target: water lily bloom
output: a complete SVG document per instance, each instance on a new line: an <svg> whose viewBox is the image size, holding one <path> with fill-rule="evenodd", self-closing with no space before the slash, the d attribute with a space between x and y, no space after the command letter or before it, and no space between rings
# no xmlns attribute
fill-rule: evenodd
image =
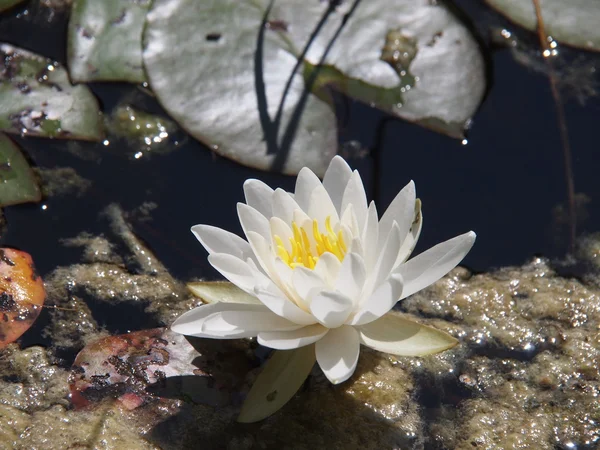
<svg viewBox="0 0 600 450"><path fill-rule="evenodd" d="M257 337L259 343L272 349L287 350L313 345L316 360L328 379L336 384L347 380L355 371L361 344L390 354L414 356L439 352L455 345L456 341L444 333L388 313L398 301L434 283L457 265L474 244L475 233L469 232L442 243L408 260L421 231L422 216L413 181L403 188L380 219L374 202L368 203L359 171L353 171L341 157L335 156L330 164L322 181L306 167L299 172L293 194L280 189L274 190L254 178L244 183L246 203L238 203L238 215L247 240L221 229L207 225L195 225L192 231L209 253L209 263L232 283L245 293L243 303L222 301L201 306L182 315L172 326L173 331L188 335L222 339Z"/></svg>

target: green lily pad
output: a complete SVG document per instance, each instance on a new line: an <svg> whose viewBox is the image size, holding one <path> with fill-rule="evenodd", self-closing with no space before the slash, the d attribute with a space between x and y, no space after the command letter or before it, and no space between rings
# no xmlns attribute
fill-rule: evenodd
<svg viewBox="0 0 600 450"><path fill-rule="evenodd" d="M65 69L56 62L28 51L6 44L0 44L0 129L7 132L57 138L92 140L100 140L102 136L102 123L97 101L89 89L83 85L73 86Z"/></svg>
<svg viewBox="0 0 600 450"><path fill-rule="evenodd" d="M137 83L145 81L145 74L143 68L141 43L146 14L151 4L151 0L102 0L77 0L73 3L68 29L68 63L71 79L75 82L100 81L127 81Z"/></svg>
<svg viewBox="0 0 600 450"><path fill-rule="evenodd" d="M540 0L540 5L545 31L548 35L560 42L576 47L596 51L600 51L600 3L596 0ZM534 6L532 0L484 0L491 6L512 21L529 30L533 31L537 30L537 20Z"/></svg>
<svg viewBox="0 0 600 450"><path fill-rule="evenodd" d="M201 299L206 303L214 303L219 302L232 303L261 304L261 302L255 297L243 291L232 283L224 281L214 281L212 282L200 281L187 283L187 288L191 291L193 295Z"/></svg>
<svg viewBox="0 0 600 450"><path fill-rule="evenodd" d="M17 204L31 202L37 202L41 200L41 193L36 180L34 174L25 158L15 143L7 136L3 133L0 133L0 207Z"/></svg>
<svg viewBox="0 0 600 450"><path fill-rule="evenodd" d="M221 154L249 166L292 174L306 165L321 175L336 149L337 134L330 100L323 88L330 85L351 96L404 118L459 138L481 100L485 89L484 63L477 44L466 28L444 6L432 6L430 0L374 0L367 2L344 2L335 10L332 2L277 0L271 10L267 1L241 1L199 2L191 0L155 0L147 18L143 57L149 81L160 102L189 133Z"/></svg>
<svg viewBox="0 0 600 450"><path fill-rule="evenodd" d="M10 8L18 4L23 2L25 0L0 0L0 12L1 12Z"/></svg>

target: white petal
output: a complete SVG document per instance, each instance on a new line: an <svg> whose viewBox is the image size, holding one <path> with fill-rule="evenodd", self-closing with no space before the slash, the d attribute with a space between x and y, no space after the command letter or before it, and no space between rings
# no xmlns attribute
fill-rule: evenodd
<svg viewBox="0 0 600 450"><path fill-rule="evenodd" d="M327 287L324 280L313 270L302 267L298 267L293 270L292 280L294 288L299 297L305 300L305 304L309 304L309 300L311 293L311 291L316 290L320 291L325 289Z"/></svg>
<svg viewBox="0 0 600 450"><path fill-rule="evenodd" d="M289 193L279 188L274 191L272 206L273 216L277 216L285 222L291 224L294 217L294 211L300 208L296 202Z"/></svg>
<svg viewBox="0 0 600 450"><path fill-rule="evenodd" d="M267 277L244 261L231 255L223 253L216 253L208 256L209 263L227 279L241 289L248 293L253 295L255 286L265 286L269 281Z"/></svg>
<svg viewBox="0 0 600 450"><path fill-rule="evenodd" d="M243 186L246 202L248 205L256 210L268 219L272 216L272 206L271 208L272 201L273 189L271 188L261 181L256 179L247 179Z"/></svg>
<svg viewBox="0 0 600 450"><path fill-rule="evenodd" d="M455 338L440 330L406 319L392 312L368 324L358 327L361 343L381 352L402 356L422 356L437 353L454 347L458 342Z"/></svg>
<svg viewBox="0 0 600 450"><path fill-rule="evenodd" d="M316 187L321 186L321 182L317 176L312 171L306 167L304 167L299 172L296 180L294 198L295 200L302 210L308 211L311 196L313 191Z"/></svg>
<svg viewBox="0 0 600 450"><path fill-rule="evenodd" d="M366 272L365 265L361 256L354 253L347 254L342 262L340 270L336 281L334 285L334 289L353 301L352 302L354 306L357 303L363 288L364 283L366 279Z"/></svg>
<svg viewBox="0 0 600 450"><path fill-rule="evenodd" d="M308 325L315 324L317 321L312 315L301 309L295 304L282 292L280 290L271 288L272 289L256 289L255 294L264 305L276 314L300 325Z"/></svg>
<svg viewBox="0 0 600 450"><path fill-rule="evenodd" d="M399 224L401 241L403 241L407 235L414 218L415 202L416 198L414 182L410 181L397 195L387 209L381 219L379 226L379 243L378 248L381 252L385 241L394 221Z"/></svg>
<svg viewBox="0 0 600 450"><path fill-rule="evenodd" d="M338 384L345 381L352 376L356 368L358 360L360 348L360 343L358 333L352 326L343 326L342 327L330 330L323 338L316 343L315 349L317 361L324 373L331 383Z"/></svg>
<svg viewBox="0 0 600 450"><path fill-rule="evenodd" d="M351 239L360 238L362 234L362 232L355 214L354 210L354 206L351 204L345 207L344 211L340 220L340 227L343 227L348 232Z"/></svg>
<svg viewBox="0 0 600 450"><path fill-rule="evenodd" d="M326 291L322 291L314 294L311 299L310 304L310 309L314 317L324 326L328 328L336 328L344 324L352 310L353 305L353 301L349 298L338 292Z"/></svg>
<svg viewBox="0 0 600 450"><path fill-rule="evenodd" d="M421 201L416 198L414 217L409 232L401 246L398 257L397 264L405 262L410 256L415 247L420 235L423 223L423 217L421 209Z"/></svg>
<svg viewBox="0 0 600 450"><path fill-rule="evenodd" d="M373 290L378 288L381 283L388 278L396 262L401 243L400 232L398 225L394 222L388 235L388 237L381 251L374 268L369 275L369 279L367 282L367 288L363 295L369 295Z"/></svg>
<svg viewBox="0 0 600 450"><path fill-rule="evenodd" d="M393 273L400 274L404 280L404 287L400 298L404 298L432 284L450 271L461 261L471 248L477 235L471 231L446 241L435 246L402 264Z"/></svg>
<svg viewBox="0 0 600 450"><path fill-rule="evenodd" d="M402 278L397 275L393 275L380 286L379 286L371 296L365 300L350 322L353 325L362 325L374 321L388 312L397 302L402 292Z"/></svg>
<svg viewBox="0 0 600 450"><path fill-rule="evenodd" d="M241 259L245 259L253 254L251 249L248 243L237 235L216 227L208 225L196 225L191 228L192 232L204 247L210 254L215 253L228 253Z"/></svg>
<svg viewBox="0 0 600 450"><path fill-rule="evenodd" d="M333 286L341 268L341 264L338 258L331 253L327 252L320 256L315 266L314 270L321 279L323 279L328 286Z"/></svg>
<svg viewBox="0 0 600 450"><path fill-rule="evenodd" d="M341 210L344 211L348 205L352 205L356 216L357 221L361 231L363 230L367 214L367 199L363 183L361 178L359 172L355 170L352 175L346 187L344 192L341 206Z"/></svg>
<svg viewBox="0 0 600 450"><path fill-rule="evenodd" d="M240 314L265 314L272 318L277 317L263 305L258 304L218 303L203 305L185 313L176 319L171 328L175 332L186 335L203 337L226 338L238 338L254 336L260 331L249 322L245 323L238 327L232 326L227 327L228 329L219 331L214 334L208 333L203 331L203 326L206 320L211 319L225 312L236 312ZM281 321L276 323L281 326Z"/></svg>
<svg viewBox="0 0 600 450"><path fill-rule="evenodd" d="M238 309L221 311L206 317L202 323L201 332L206 335L217 336L221 335L226 336L231 333L241 330L245 330L250 333L248 336L255 336L258 332L267 331L285 331L294 330L302 327L302 326L291 322L275 314L263 305L251 305L256 306L256 310L242 310Z"/></svg>
<svg viewBox="0 0 600 450"><path fill-rule="evenodd" d="M319 186L314 189L311 195L309 207L307 213L312 219L316 219L319 225L321 232L325 233L325 221L327 217L330 217L330 223L333 228L337 227L339 221L339 217L337 211L334 206L329 195L323 186Z"/></svg>
<svg viewBox="0 0 600 450"><path fill-rule="evenodd" d="M378 254L379 220L376 207L374 202L371 202L369 206L365 226L362 235L362 239L364 250L365 265L369 273L375 265Z"/></svg>
<svg viewBox="0 0 600 450"><path fill-rule="evenodd" d="M339 215L343 212L341 208L344 191L352 175L352 170L343 158L339 156L335 156L331 161L323 179L323 184L329 195Z"/></svg>
<svg viewBox="0 0 600 450"><path fill-rule="evenodd" d="M291 331L284 331L264 332L258 333L257 338L258 342L262 345L268 347L281 350L287 350L305 346L313 343L317 341L327 334L328 329L319 324L315 324Z"/></svg>
<svg viewBox="0 0 600 450"><path fill-rule="evenodd" d="M285 248L288 252L291 251L291 246L289 238L293 236L292 230L288 224L278 217L272 217L270 220L271 244L273 249L273 253L277 255L276 247L277 249L277 243L275 240L275 236L278 236L282 241Z"/></svg>
<svg viewBox="0 0 600 450"><path fill-rule="evenodd" d="M238 203L237 208L238 216L244 233L247 237L249 232L255 232L262 236L266 239L270 239L270 229L269 220L257 210L243 203Z"/></svg>
<svg viewBox="0 0 600 450"><path fill-rule="evenodd" d="M255 232L250 231L246 233L249 243L253 251L255 256L264 272L270 277L273 278L275 274L274 261L274 257L269 242L261 235ZM273 279L276 283L277 280Z"/></svg>

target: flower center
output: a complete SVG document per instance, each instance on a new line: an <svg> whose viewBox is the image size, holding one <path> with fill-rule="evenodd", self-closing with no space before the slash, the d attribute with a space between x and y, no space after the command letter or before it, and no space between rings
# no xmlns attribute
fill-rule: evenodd
<svg viewBox="0 0 600 450"><path fill-rule="evenodd" d="M330 217L327 217L325 221L325 233L320 233L317 219L313 220L312 232L312 236L309 236L305 229L298 226L294 220L292 223L293 237L289 238L291 246L291 251L287 250L280 236L276 235L274 236L277 246L277 253L280 258L292 268L302 266L310 269L314 268L320 256L327 252L331 253L342 261L347 251L347 247L344 241L343 235L340 229L336 235L331 226Z"/></svg>

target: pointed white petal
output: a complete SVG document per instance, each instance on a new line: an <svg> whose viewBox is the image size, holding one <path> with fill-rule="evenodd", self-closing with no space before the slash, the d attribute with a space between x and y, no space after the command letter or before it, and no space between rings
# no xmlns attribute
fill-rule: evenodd
<svg viewBox="0 0 600 450"><path fill-rule="evenodd" d="M326 291L317 292L311 297L310 306L311 313L322 325L328 328L336 328L344 324L352 311L353 303L351 299L338 292Z"/></svg>
<svg viewBox="0 0 600 450"><path fill-rule="evenodd" d="M314 346L311 345L288 351L275 351L262 369L247 395L237 420L241 423L253 423L270 416L286 404L294 395L302 385L310 373L316 360Z"/></svg>
<svg viewBox="0 0 600 450"><path fill-rule="evenodd" d="M341 264L337 257L331 253L327 252L320 257L315 266L314 270L317 275L322 279L323 279L328 286L333 286L341 268Z"/></svg>
<svg viewBox="0 0 600 450"><path fill-rule="evenodd" d="M271 188L261 181L256 179L249 179L244 182L243 188L247 205L253 208L268 219L272 216L272 209L271 205L272 201L273 189Z"/></svg>
<svg viewBox="0 0 600 450"><path fill-rule="evenodd" d="M376 207L374 202L371 202L369 206L365 226L362 235L362 240L364 248L364 253L365 265L368 271L372 271L377 259L378 253L379 224L379 220Z"/></svg>
<svg viewBox="0 0 600 450"><path fill-rule="evenodd" d="M208 255L208 262L227 279L241 289L250 294L254 294L254 286L263 286L269 283L268 278L244 261L228 254L220 253Z"/></svg>
<svg viewBox="0 0 600 450"><path fill-rule="evenodd" d="M352 175L352 170L343 158L339 156L335 156L331 161L323 179L323 184L330 196L335 207L339 214L343 213L341 206L344 192L349 181Z"/></svg>
<svg viewBox="0 0 600 450"><path fill-rule="evenodd" d="M287 296L277 288L275 289L256 289L255 294L263 304L276 314L287 319L292 322L302 325L309 325L314 324L318 321L313 316L300 308L289 299L288 300Z"/></svg>
<svg viewBox="0 0 600 450"><path fill-rule="evenodd" d="M311 196L313 191L316 187L321 186L321 182L317 176L312 171L306 167L304 167L299 172L296 180L294 196L295 200L302 210L308 211Z"/></svg>
<svg viewBox="0 0 600 450"><path fill-rule="evenodd" d="M215 253L225 253L230 254L239 258L244 259L252 255L252 252L248 243L237 235L213 226L200 224L192 227L191 231L210 254Z"/></svg>
<svg viewBox="0 0 600 450"><path fill-rule="evenodd" d="M232 303L257 304L262 304L257 297L242 290L232 283L224 281L211 281L209 282L201 281L199 282L191 282L186 284L186 287L191 291L193 295L201 299L206 303L215 303L219 302Z"/></svg>
<svg viewBox="0 0 600 450"><path fill-rule="evenodd" d="M315 346L317 362L330 382L334 384L338 384L345 381L351 377L355 370L358 360L360 348L360 343L358 333L352 326L343 326L342 327L330 330L322 339L317 342Z"/></svg>
<svg viewBox="0 0 600 450"><path fill-rule="evenodd" d="M205 321L223 313L223 312L236 311L242 313L266 313L275 316L263 305L259 305L228 303L222 303L217 303L201 306L185 313L176 319L170 328L175 332L186 335L203 337L226 338L238 338L254 336L259 332L250 325L238 327L230 327L227 331L223 330L214 334L203 332L203 326Z"/></svg>
<svg viewBox="0 0 600 450"><path fill-rule="evenodd" d="M339 221L339 217L337 211L334 206L329 195L323 186L318 186L313 191L311 195L309 207L307 213L312 219L316 219L319 225L319 228L322 233L325 233L325 222L328 217L330 217L330 223L333 228L337 227Z"/></svg>
<svg viewBox="0 0 600 450"><path fill-rule="evenodd" d="M388 237L380 253L374 268L370 274L369 279L367 282L367 288L364 295L368 295L384 281L388 278L396 262L401 243L400 230L397 224L394 222L388 235Z"/></svg>
<svg viewBox="0 0 600 450"><path fill-rule="evenodd" d="M474 243L476 236L474 232L470 231L435 246L402 264L393 273L400 274L404 280L404 287L400 298L404 298L430 285L441 278L451 270L461 261L471 248Z"/></svg>
<svg viewBox="0 0 600 450"><path fill-rule="evenodd" d="M261 235L255 232L249 231L246 234L250 245L257 260L260 266L267 275L272 278L274 282L278 282L274 278L275 271L274 262L275 257L272 252L269 242Z"/></svg>
<svg viewBox="0 0 600 450"><path fill-rule="evenodd" d="M365 265L361 256L354 253L347 254L342 262L340 270L336 281L334 285L334 289L342 294L346 297L352 300L352 304L356 305L363 288L366 278L366 272Z"/></svg>
<svg viewBox="0 0 600 450"><path fill-rule="evenodd" d="M248 332L248 336L254 336L263 331L286 331L295 330L301 328L302 326L291 322L275 314L263 305L250 305L256 308L251 310L243 310L239 309L229 310L223 310L206 317L202 323L201 330L202 334L214 336L224 336L244 330Z"/></svg>
<svg viewBox="0 0 600 450"><path fill-rule="evenodd" d="M352 205L360 230L362 231L364 227L367 214L367 199L363 183L359 173L356 169L352 175L346 187L344 192L341 206L341 210L344 211L348 205Z"/></svg>
<svg viewBox="0 0 600 450"><path fill-rule="evenodd" d="M414 218L415 202L416 198L414 181L410 181L397 195L387 209L381 219L379 226L379 243L378 248L381 252L385 241L394 221L399 224L401 241L403 241L407 235Z"/></svg>
<svg viewBox="0 0 600 450"><path fill-rule="evenodd" d="M402 292L402 278L397 275L393 275L379 286L371 296L364 301L360 308L351 320L349 324L356 325L362 325L374 321L388 312L396 303Z"/></svg>
<svg viewBox="0 0 600 450"><path fill-rule="evenodd" d="M285 222L291 225L294 215L294 211L300 208L296 202L289 193L279 188L274 191L272 204L273 212L273 216L277 216Z"/></svg>
<svg viewBox="0 0 600 450"><path fill-rule="evenodd" d="M391 312L372 322L358 327L361 342L365 345L382 352L402 356L422 356L437 353L454 347L458 342L455 338L440 330L420 324L400 316L393 312Z"/></svg>
<svg viewBox="0 0 600 450"><path fill-rule="evenodd" d="M409 232L401 246L398 257L397 264L405 262L410 256L415 247L421 232L423 221L423 217L421 209L421 201L416 198L414 217Z"/></svg>
<svg viewBox="0 0 600 450"><path fill-rule="evenodd" d="M271 244L273 249L277 248L277 243L275 240L275 236L278 236L282 241L285 248L288 252L291 251L290 237L293 237L292 230L288 224L278 217L272 217L270 220ZM273 253L277 254L275 249Z"/></svg>
<svg viewBox="0 0 600 450"><path fill-rule="evenodd" d="M257 210L243 203L238 203L237 208L238 216L244 233L247 237L249 232L255 232L262 236L266 239L270 239L270 229L269 220Z"/></svg>
<svg viewBox="0 0 600 450"><path fill-rule="evenodd" d="M344 228L351 239L360 238L362 234L362 232L355 214L353 205L349 203L345 208L341 218L340 219L340 227Z"/></svg>
<svg viewBox="0 0 600 450"><path fill-rule="evenodd" d="M299 297L303 299L306 305L310 304L309 300L311 293L311 291L316 290L320 291L326 289L325 281L313 270L302 267L298 267L293 270L292 280L294 288Z"/></svg>
<svg viewBox="0 0 600 450"><path fill-rule="evenodd" d="M260 344L274 349L285 350L293 349L305 346L314 343L326 335L329 330L320 324L315 324L291 331L286 331L262 332L257 334L257 339Z"/></svg>

